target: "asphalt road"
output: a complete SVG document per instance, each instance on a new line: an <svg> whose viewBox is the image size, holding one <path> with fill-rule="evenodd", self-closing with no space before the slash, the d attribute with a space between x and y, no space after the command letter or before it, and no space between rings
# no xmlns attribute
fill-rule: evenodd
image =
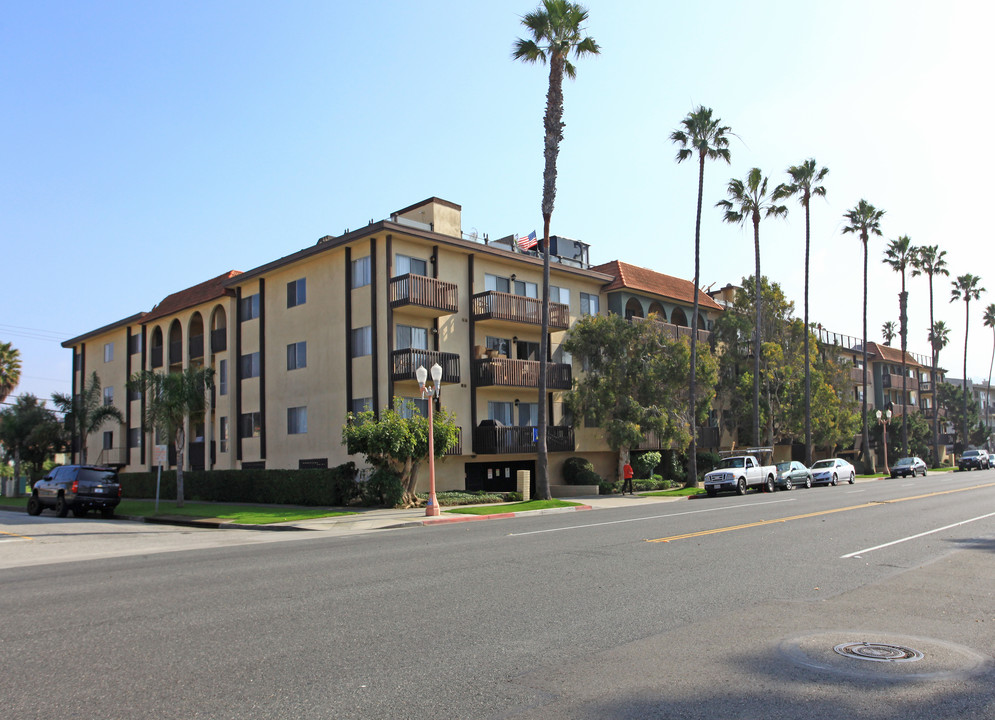
<svg viewBox="0 0 995 720"><path fill-rule="evenodd" d="M163 529L125 523L0 515L0 552L0 712L11 718L537 718L995 718L995 470L740 497L731 496L612 510L387 531L352 536ZM867 642L920 651L924 657L912 662L880 662L838 655L833 646L855 642L858 655L879 651ZM31 547L47 557L41 565L26 565L21 560ZM71 558L78 543L80 558L55 563L58 548Z"/></svg>

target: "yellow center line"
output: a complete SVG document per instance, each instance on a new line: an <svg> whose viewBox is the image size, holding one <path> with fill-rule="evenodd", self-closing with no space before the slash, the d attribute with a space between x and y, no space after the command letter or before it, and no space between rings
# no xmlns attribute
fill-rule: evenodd
<svg viewBox="0 0 995 720"><path fill-rule="evenodd" d="M683 534L654 539L648 539L647 542L667 542L757 527L778 523L826 515L835 513L860 509L910 500L916 500L965 491L995 487L995 482L987 484L951 490L939 491L922 495L899 498L891 500L874 501L857 505L768 520L763 520L745 524Z"/></svg>
<svg viewBox="0 0 995 720"><path fill-rule="evenodd" d="M0 531L0 535L4 535L12 537L33 540L31 537L3 531Z"/></svg>

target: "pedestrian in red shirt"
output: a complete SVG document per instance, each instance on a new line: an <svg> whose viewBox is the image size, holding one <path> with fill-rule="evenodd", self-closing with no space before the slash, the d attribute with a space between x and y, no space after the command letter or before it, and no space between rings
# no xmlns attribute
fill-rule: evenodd
<svg viewBox="0 0 995 720"><path fill-rule="evenodd" d="M630 495L634 495L633 488L633 470L630 464L626 462L623 467L623 478L624 478L621 495L625 495L627 487Z"/></svg>

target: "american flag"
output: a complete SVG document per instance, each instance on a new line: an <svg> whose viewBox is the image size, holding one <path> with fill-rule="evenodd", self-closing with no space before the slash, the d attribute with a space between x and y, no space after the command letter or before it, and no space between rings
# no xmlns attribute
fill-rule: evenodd
<svg viewBox="0 0 995 720"><path fill-rule="evenodd" d="M538 243L536 232L534 230L527 236L518 238L517 242L521 250L525 251L535 247Z"/></svg>

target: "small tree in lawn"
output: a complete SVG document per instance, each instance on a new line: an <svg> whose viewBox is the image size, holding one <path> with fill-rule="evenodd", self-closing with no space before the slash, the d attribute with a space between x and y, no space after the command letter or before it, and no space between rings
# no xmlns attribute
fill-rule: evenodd
<svg viewBox="0 0 995 720"><path fill-rule="evenodd" d="M135 373L128 381L128 388L144 395L146 410L142 425L146 431L158 430L163 437L172 441L176 451L176 469L177 507L183 507L184 501L183 473L184 469L184 449L186 441L185 423L187 419L202 416L207 406L207 393L213 385L214 369L201 367L191 367L180 372L162 373L146 370Z"/></svg>
<svg viewBox="0 0 995 720"><path fill-rule="evenodd" d="M87 453L87 438L109 420L115 420L120 423L124 423L124 416L115 406L104 404L100 379L96 372L92 372L88 382L84 382L80 393L73 395L58 393L51 395L56 409L65 415L67 431L71 437L77 439L79 444L81 463L86 464L88 460Z"/></svg>
<svg viewBox="0 0 995 720"><path fill-rule="evenodd" d="M50 458L55 450L62 445L62 429L52 410L48 408L34 396L30 394L24 394L10 406L0 411L0 454L4 462L14 461L14 478L20 478L22 462L30 465L33 471L32 477L36 476L46 460Z"/></svg>
<svg viewBox="0 0 995 720"><path fill-rule="evenodd" d="M429 421L414 406L408 418L402 411L401 399L395 398L395 407L382 410L378 419L372 411L348 414L346 423L342 430L342 439L350 453L361 453L372 467L390 469L400 477L403 490L402 507L416 507L420 502L416 495L417 476L419 465L429 457ZM436 460L442 458L449 449L457 444L459 428L453 415L441 408L433 413L434 447Z"/></svg>

